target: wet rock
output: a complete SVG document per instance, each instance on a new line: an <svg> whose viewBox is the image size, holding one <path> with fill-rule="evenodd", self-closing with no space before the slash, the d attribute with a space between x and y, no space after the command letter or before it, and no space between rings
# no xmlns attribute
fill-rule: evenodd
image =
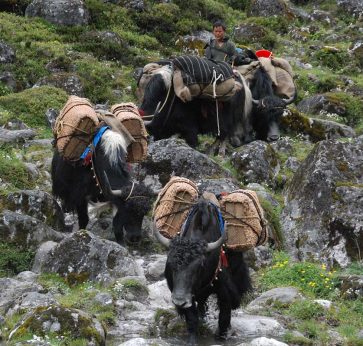
<svg viewBox="0 0 363 346"><path fill-rule="evenodd" d="M255 312L266 308L275 302L278 302L284 304L290 304L295 301L303 298L297 289L293 287L280 287L278 288L272 289L263 293L257 298L248 304L245 311L251 312Z"/></svg>
<svg viewBox="0 0 363 346"><path fill-rule="evenodd" d="M89 22L89 14L87 9L83 0L33 0L28 6L25 11L25 15L29 17L41 17L46 20L54 24L69 26L82 25L87 25Z"/></svg>
<svg viewBox="0 0 363 346"><path fill-rule="evenodd" d="M148 285L149 297L149 303L152 308L156 308L167 309L171 308L174 306L171 300L171 294L166 282L165 278L164 280L155 282L155 283Z"/></svg>
<svg viewBox="0 0 363 346"><path fill-rule="evenodd" d="M301 260L306 259L322 261L331 265L337 264L343 266L348 265L351 260L358 259L359 255L363 250L363 220L361 211L363 207L363 192L362 188L363 178L363 137L359 137L348 143L341 143L334 141L323 141L317 144L296 172L285 192L285 207L281 216L283 230L289 252L296 258Z"/></svg>
<svg viewBox="0 0 363 346"><path fill-rule="evenodd" d="M150 339L138 338L134 338L127 341L118 344L118 346L154 346L152 345L166 346L171 345L165 341L158 339Z"/></svg>
<svg viewBox="0 0 363 346"><path fill-rule="evenodd" d="M39 246L42 243L49 240L59 241L65 238L63 234L54 230L36 218L7 210L3 210L0 214L0 240L8 243L15 244L22 248L36 250Z"/></svg>
<svg viewBox="0 0 363 346"><path fill-rule="evenodd" d="M62 89L69 95L75 95L80 97L84 97L84 91L82 83L78 75L71 73L59 72L43 78L36 82L36 84L32 87L38 87L46 85L51 86Z"/></svg>
<svg viewBox="0 0 363 346"><path fill-rule="evenodd" d="M252 340L249 345L252 346L288 346L288 344L284 343L271 338L261 337Z"/></svg>
<svg viewBox="0 0 363 346"><path fill-rule="evenodd" d="M268 143L261 141L255 141L243 146L233 153L231 157L231 162L234 168L237 170L239 178L246 183L264 183L274 187L275 183L275 178L280 169L280 165L276 153Z"/></svg>
<svg viewBox="0 0 363 346"><path fill-rule="evenodd" d="M287 16L292 15L291 11L283 0L252 0L247 13L248 17L260 17L281 16Z"/></svg>
<svg viewBox="0 0 363 346"><path fill-rule="evenodd" d="M283 326L276 320L272 318L263 316L248 315L243 313L239 311L236 315L232 317L231 323L233 332L235 333L236 338L244 339L245 338L268 337L280 337L286 332Z"/></svg>
<svg viewBox="0 0 363 346"><path fill-rule="evenodd" d="M19 143L23 144L24 143L28 140L34 138L36 135L36 131L32 129L14 130L9 130L0 127L0 143Z"/></svg>
<svg viewBox="0 0 363 346"><path fill-rule="evenodd" d="M37 267L37 272L54 272L73 280L84 280L88 279L106 284L109 284L122 277L139 274L137 265L126 249L113 241L102 239L85 230L81 230L72 234L55 246L51 246L48 253L43 252L43 256L38 258Z"/></svg>
<svg viewBox="0 0 363 346"><path fill-rule="evenodd" d="M64 215L58 203L53 196L44 191L36 190L22 190L22 191L11 193L6 196L6 198L1 198L6 208L20 214L25 214L41 221L45 224L58 231L64 231L65 227L64 219Z"/></svg>
<svg viewBox="0 0 363 346"><path fill-rule="evenodd" d="M150 258L152 259L146 268L146 274L145 272L146 277L152 280L160 280L164 277L164 273L166 261L166 255L154 255Z"/></svg>
<svg viewBox="0 0 363 346"><path fill-rule="evenodd" d="M13 63L15 60L15 52L13 48L10 45L3 41L0 41L0 64Z"/></svg>
<svg viewBox="0 0 363 346"><path fill-rule="evenodd" d="M147 159L141 164L139 173L143 180L148 176L153 176L158 175L158 180L163 187L170 179L172 175L182 176L193 180L224 177L228 177L232 175L226 170L222 168L215 162L207 156L193 149L186 144L184 140L172 138L154 142L149 146Z"/></svg>
<svg viewBox="0 0 363 346"><path fill-rule="evenodd" d="M106 332L100 322L90 315L80 310L67 308L59 306L53 305L49 306L39 307L26 315L10 333L9 337L9 341L25 332L29 332L36 335L42 335L50 333L59 337L66 334L73 339L86 339L93 345L105 345Z"/></svg>

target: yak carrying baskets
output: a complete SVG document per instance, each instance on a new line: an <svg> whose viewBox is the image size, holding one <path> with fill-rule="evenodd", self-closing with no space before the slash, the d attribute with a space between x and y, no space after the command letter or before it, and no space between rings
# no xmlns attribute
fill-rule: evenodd
<svg viewBox="0 0 363 346"><path fill-rule="evenodd" d="M121 122L126 128L135 140L128 148L127 162L134 163L142 161L146 159L147 153L147 132L143 121L139 114L137 107L132 103L120 103L112 106L111 111Z"/></svg>
<svg viewBox="0 0 363 346"><path fill-rule="evenodd" d="M198 199L198 190L195 184L190 179L175 176L171 178L169 182L164 187L159 194L154 207L153 214L156 225L161 234L168 238L173 238L181 229L191 207Z"/></svg>
<svg viewBox="0 0 363 346"><path fill-rule="evenodd" d="M91 141L99 122L99 121L92 105L88 99L78 97L71 95L56 120L53 130L56 142L56 147L60 154L68 161L75 161L79 160L81 155L87 146Z"/></svg>
<svg viewBox="0 0 363 346"><path fill-rule="evenodd" d="M267 237L266 224L263 213L263 210L254 191L246 190L237 190L225 195L224 195L220 201L220 206L222 214L227 225L227 240L226 244L229 249L237 251L244 251L264 243Z"/></svg>

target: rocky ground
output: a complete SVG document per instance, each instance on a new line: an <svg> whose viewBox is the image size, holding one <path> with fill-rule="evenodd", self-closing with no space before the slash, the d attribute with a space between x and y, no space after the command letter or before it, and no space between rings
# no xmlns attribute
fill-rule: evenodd
<svg viewBox="0 0 363 346"><path fill-rule="evenodd" d="M174 310L163 274L166 252L155 240L151 230L151 214L145 218L143 226L144 238L138 246L123 247L113 240L110 211L92 219L86 230L77 230L76 216L63 213L59 203L51 194L50 164L52 156L51 127L69 93L87 97L94 103L112 103L135 100L132 73L134 68L154 59L184 52L198 52L210 36L209 21L216 16L222 16L233 29L234 41L256 48L268 48L289 60L295 72L299 95L296 104L290 106L281 121L283 136L275 143L255 141L238 148L229 147L225 159L205 155L212 138L203 136L196 151L179 138L150 141L147 160L132 167L135 177L152 188L155 197L172 175L180 175L196 182L200 192L207 191L218 193L243 187L256 191L269 222L269 242L246 253L254 284L254 291L233 314L231 339L217 342L213 337L217 321L215 301L210 301L207 317L200 331L200 345L363 345L363 278L362 265L363 241L363 154L362 5L360 0L302 1L261 0L255 1L200 1L186 5L179 1L93 1L69 0L59 1L5 1L0 7L0 39L0 216L0 341L5 345L184 345L185 326ZM182 33L174 46L174 31ZM188 25L179 20L182 14Z"/></svg>

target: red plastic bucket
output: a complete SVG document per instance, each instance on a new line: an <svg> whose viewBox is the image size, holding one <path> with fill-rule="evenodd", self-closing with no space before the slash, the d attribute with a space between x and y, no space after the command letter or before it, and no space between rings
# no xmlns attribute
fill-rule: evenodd
<svg viewBox="0 0 363 346"><path fill-rule="evenodd" d="M273 54L272 52L268 50L263 49L261 50L257 50L255 53L257 57L271 58Z"/></svg>

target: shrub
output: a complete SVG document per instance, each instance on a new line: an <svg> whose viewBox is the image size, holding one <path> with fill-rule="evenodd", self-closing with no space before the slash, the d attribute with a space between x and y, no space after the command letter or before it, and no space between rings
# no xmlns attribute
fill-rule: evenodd
<svg viewBox="0 0 363 346"><path fill-rule="evenodd" d="M68 98L66 92L60 89L48 86L43 86L38 88L27 89L21 92L0 97L0 106L11 111L20 120L32 127L47 126L45 114L48 108L61 109Z"/></svg>
<svg viewBox="0 0 363 346"><path fill-rule="evenodd" d="M22 271L31 270L32 264L35 254L34 252L26 249L19 248L19 246L6 243L0 241L0 277L5 277L12 276L16 275Z"/></svg>
<svg viewBox="0 0 363 346"><path fill-rule="evenodd" d="M301 300L303 301L298 301L291 304L288 310L289 314L290 314L296 318L305 320L312 319L316 319L320 317L324 316L325 312L324 307L317 303L312 301L306 300Z"/></svg>
<svg viewBox="0 0 363 346"><path fill-rule="evenodd" d="M349 54L345 51L338 51L326 48L323 48L319 50L314 54L314 57L318 62L324 66L326 66L331 69L336 70L340 69L346 62L350 60Z"/></svg>
<svg viewBox="0 0 363 346"><path fill-rule="evenodd" d="M31 176L29 172L26 168L23 162L14 152L12 148L5 146L0 146L0 175L2 183L6 183L10 189L25 189L34 188L35 183Z"/></svg>

